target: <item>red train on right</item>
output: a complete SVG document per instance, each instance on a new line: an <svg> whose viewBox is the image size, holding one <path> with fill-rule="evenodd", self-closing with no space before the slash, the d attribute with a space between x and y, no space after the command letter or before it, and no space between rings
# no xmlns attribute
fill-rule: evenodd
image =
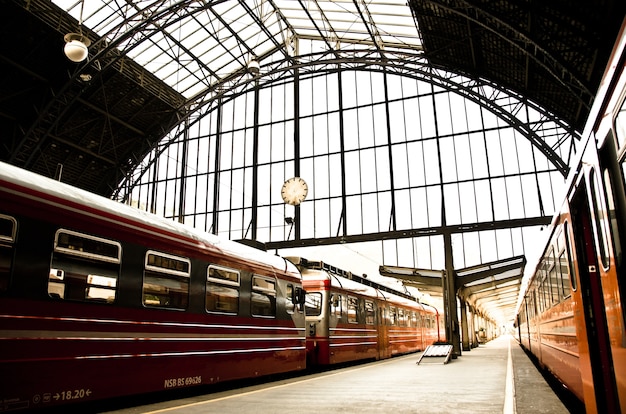
<svg viewBox="0 0 626 414"><path fill-rule="evenodd" d="M582 401L588 413L626 413L626 337L624 301L626 297L626 266L624 255L626 230L626 19L621 30L593 106L580 144L577 162L571 167L566 186L566 197L558 214L553 218L549 231L549 240L534 267L530 266L517 312L516 333L522 347L534 355L541 366L547 369Z"/></svg>

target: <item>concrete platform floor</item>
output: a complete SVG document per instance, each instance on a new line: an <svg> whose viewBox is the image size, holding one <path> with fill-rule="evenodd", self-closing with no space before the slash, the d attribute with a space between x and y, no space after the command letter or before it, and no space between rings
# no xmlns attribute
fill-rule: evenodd
<svg viewBox="0 0 626 414"><path fill-rule="evenodd" d="M418 365L420 353L314 374L174 400L110 411L119 414L152 413L186 413L254 414L277 413L319 414L342 413L402 413L439 414L443 413L564 414L569 412L512 337L504 336L466 352L462 356L444 364L425 359Z"/></svg>

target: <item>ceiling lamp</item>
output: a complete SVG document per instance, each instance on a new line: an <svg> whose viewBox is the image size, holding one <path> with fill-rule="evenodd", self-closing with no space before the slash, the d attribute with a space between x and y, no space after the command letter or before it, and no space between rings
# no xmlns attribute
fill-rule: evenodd
<svg viewBox="0 0 626 414"><path fill-rule="evenodd" d="M253 59L249 61L247 65L248 69L251 74L256 76L257 75L260 73L260 66L259 62L255 59Z"/></svg>
<svg viewBox="0 0 626 414"><path fill-rule="evenodd" d="M64 47L64 52L68 59L76 63L81 62L87 58L88 52L88 47L90 46L91 42L87 37L81 34L77 33L68 33L63 37L66 43Z"/></svg>
<svg viewBox="0 0 626 414"><path fill-rule="evenodd" d="M87 58L88 54L88 48L92 42L87 37L83 35L81 27L82 25L82 20L84 4L84 0L81 3L80 16L78 24L79 33L69 33L64 36L64 40L66 43L64 47L64 54L73 62L81 62Z"/></svg>

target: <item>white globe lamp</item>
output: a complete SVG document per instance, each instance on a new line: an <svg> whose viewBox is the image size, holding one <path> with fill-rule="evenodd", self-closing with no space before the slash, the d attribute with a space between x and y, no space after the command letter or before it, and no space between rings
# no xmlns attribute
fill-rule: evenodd
<svg viewBox="0 0 626 414"><path fill-rule="evenodd" d="M91 43L89 39L84 36L85 35L74 33L70 33L63 36L66 43L64 47L64 52L68 59L73 62L78 63L83 61L87 58L88 54L88 48Z"/></svg>
<svg viewBox="0 0 626 414"><path fill-rule="evenodd" d="M248 62L247 67L250 73L255 76L259 74L260 72L260 65L258 61L254 59L253 59Z"/></svg>

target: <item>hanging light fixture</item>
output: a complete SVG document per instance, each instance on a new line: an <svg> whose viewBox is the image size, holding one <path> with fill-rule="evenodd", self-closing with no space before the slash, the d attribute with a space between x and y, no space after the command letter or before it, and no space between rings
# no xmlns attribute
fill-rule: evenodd
<svg viewBox="0 0 626 414"><path fill-rule="evenodd" d="M64 52L67 57L72 61L77 63L85 60L88 54L88 48L92 42L88 38L81 34L77 33L68 33L63 37L66 43L64 47Z"/></svg>
<svg viewBox="0 0 626 414"><path fill-rule="evenodd" d="M83 35L81 25L82 27L82 19L84 3L84 0L81 2L80 17L78 26L79 30L79 33L69 33L64 36L64 39L66 43L64 47L64 54L73 62L79 63L86 59L88 55L88 48L92 42L87 37Z"/></svg>
<svg viewBox="0 0 626 414"><path fill-rule="evenodd" d="M248 70L251 74L255 76L259 74L260 72L260 66L259 62L255 59L251 59L248 63L247 66Z"/></svg>

